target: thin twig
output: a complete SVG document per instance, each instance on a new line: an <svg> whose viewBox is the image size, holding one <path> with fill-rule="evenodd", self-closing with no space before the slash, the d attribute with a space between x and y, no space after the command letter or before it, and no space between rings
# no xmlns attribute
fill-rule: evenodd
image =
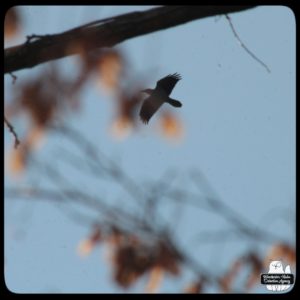
<svg viewBox="0 0 300 300"><path fill-rule="evenodd" d="M16 84L15 83L17 79L17 76L15 75L11 72L9 74L12 78L12 84Z"/></svg>
<svg viewBox="0 0 300 300"><path fill-rule="evenodd" d="M266 69L268 73L271 73L271 71L267 65L261 60L252 52L249 49L242 41L236 31L234 27L230 17L226 14L225 15L225 16L228 21L232 31L235 37L238 41L240 45L249 55Z"/></svg>
<svg viewBox="0 0 300 300"><path fill-rule="evenodd" d="M15 139L14 148L16 149L20 143L20 141L18 137L16 132L15 132L14 128L11 124L6 118L4 115L4 122L8 128L9 130L13 135Z"/></svg>
<svg viewBox="0 0 300 300"><path fill-rule="evenodd" d="M127 193L131 195L138 205L144 200L144 193L140 186L130 177L124 172L116 162L111 159L98 149L96 150L90 142L85 137L75 130L70 127L65 126L57 127L53 126L52 128L57 130L58 133L62 133L67 137L81 149L85 153L87 158L92 159L94 162L99 164L100 168L105 169L106 173L114 178L124 189Z"/></svg>
<svg viewBox="0 0 300 300"><path fill-rule="evenodd" d="M199 190L203 192L205 188L207 196L205 197L208 205L212 208L214 212L219 214L223 218L224 218L236 227L240 233L252 239L259 241L274 241L283 240L285 239L264 229L256 227L251 221L246 219L245 217L241 217L237 211L236 211L223 201L221 199L217 194L208 181L206 177L199 171L194 171L191 175L191 180L195 183Z"/></svg>

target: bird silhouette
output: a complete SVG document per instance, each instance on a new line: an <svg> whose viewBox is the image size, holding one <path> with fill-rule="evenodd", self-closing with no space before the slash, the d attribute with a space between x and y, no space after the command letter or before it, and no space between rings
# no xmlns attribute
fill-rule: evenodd
<svg viewBox="0 0 300 300"><path fill-rule="evenodd" d="M169 97L174 87L179 80L181 80L181 76L177 73L167 76L159 80L156 85L155 89L147 89L140 91L150 95L144 101L141 108L140 113L140 117L143 123L147 124L152 116L154 115L157 110L161 107L163 103L168 103L175 107L181 107L182 103L177 100L173 99Z"/></svg>

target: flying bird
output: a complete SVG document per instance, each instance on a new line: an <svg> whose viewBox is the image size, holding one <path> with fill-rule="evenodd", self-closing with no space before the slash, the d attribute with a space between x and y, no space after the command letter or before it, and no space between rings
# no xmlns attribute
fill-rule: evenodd
<svg viewBox="0 0 300 300"><path fill-rule="evenodd" d="M181 107L182 103L177 100L173 99L169 97L174 87L179 80L181 80L181 76L177 73L167 76L159 80L156 85L155 89L147 89L140 91L150 95L144 100L139 114L142 121L146 124L148 123L150 119L155 113L162 105L164 103L168 103L175 107Z"/></svg>

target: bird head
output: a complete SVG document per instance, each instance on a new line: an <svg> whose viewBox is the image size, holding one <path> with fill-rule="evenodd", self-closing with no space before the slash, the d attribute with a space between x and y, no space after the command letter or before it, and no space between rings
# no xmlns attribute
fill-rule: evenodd
<svg viewBox="0 0 300 300"><path fill-rule="evenodd" d="M140 91L142 92L140 93L145 93L149 95L151 95L153 91L153 89L145 89Z"/></svg>

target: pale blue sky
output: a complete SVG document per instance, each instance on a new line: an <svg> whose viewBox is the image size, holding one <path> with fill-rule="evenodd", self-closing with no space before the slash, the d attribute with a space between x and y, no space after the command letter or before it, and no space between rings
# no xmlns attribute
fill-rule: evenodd
<svg viewBox="0 0 300 300"><path fill-rule="evenodd" d="M127 172L141 184L159 178L168 168L176 169L179 174L174 183L189 186L187 175L190 169L201 169L221 199L252 223L278 235L291 243L295 241L295 24L293 12L285 6L264 6L230 15L234 26L244 43L272 69L270 74L242 49L235 38L225 17L207 18L129 40L115 47L124 52L131 67L130 74L133 80L141 76L146 79L150 87L154 86L156 80L170 73L179 72L183 78L174 89L172 96L183 103L183 107L174 113L184 122L185 134L181 143L175 144L166 140L156 131L157 121L155 117L149 124L123 141L116 141L109 133L109 127L112 117L112 105L92 82L86 86L82 95L82 110L78 113L67 115L68 121L88 138L99 143L98 148L120 163ZM70 222L55 206L48 203L16 202L5 198L5 278L8 288L15 292L124 292L111 282L108 264L98 250L85 259L80 258L76 252L77 243L89 233L88 229ZM20 7L24 26L22 35L56 33L101 18L137 10L147 10L149 6L59 7ZM193 255L206 266L214 270L225 271L232 260L246 251L251 244L244 241L222 243L221 245L194 243ZM182 212L176 228L176 234L183 245L190 242L198 232L228 227L226 222L213 214L187 207ZM113 199L117 192L108 185L99 185L97 179L91 180L79 174L69 173L64 169L65 176L75 185L80 184L94 192ZM62 138L50 135L43 147L37 153L38 160L55 161L55 150L58 145L68 147ZM180 292L191 275L187 273L178 279L166 279L161 292ZM31 168L27 175L17 182L6 176L6 186L25 184L31 178L38 180L39 174ZM32 69L16 72L19 81L37 73L45 64ZM74 58L59 61L65 75L74 67ZM5 76L6 104L10 99L11 77ZM5 129L5 146L7 155L13 142L10 134ZM143 291L145 283L144 279L128 292ZM22 121L13 120L17 131L22 132ZM271 245L262 244L259 250L264 251ZM16 44L25 41L23 37L15 41ZM263 286L259 291L264 292Z"/></svg>

